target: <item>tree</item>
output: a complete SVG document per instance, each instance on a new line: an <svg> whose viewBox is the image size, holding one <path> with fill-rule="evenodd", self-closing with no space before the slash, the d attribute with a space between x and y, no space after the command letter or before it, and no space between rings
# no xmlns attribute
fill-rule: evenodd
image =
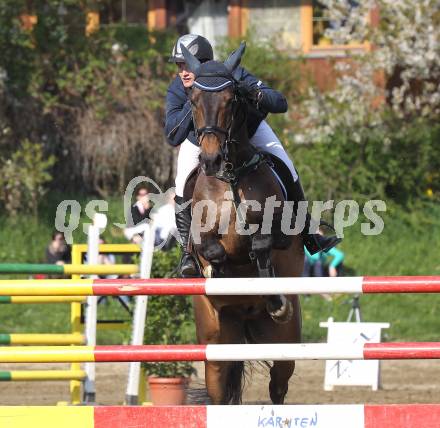
<svg viewBox="0 0 440 428"><path fill-rule="evenodd" d="M345 44L355 41L369 41L372 47L370 51L336 64L338 76L335 89L322 93L316 89L310 89L308 99L302 104L302 119L295 135L296 142L315 145L307 151L304 146L297 149L297 157L319 161L311 173L306 172L307 178L321 196L332 195L374 197L390 196L401 200L422 195L427 189L435 186L440 158L436 142L439 130L437 125L440 112L440 10L437 0L369 0L358 2L347 0L320 0L332 25L326 31L326 36L336 44ZM371 8L378 8L380 15L379 25L372 26L369 20Z"/></svg>

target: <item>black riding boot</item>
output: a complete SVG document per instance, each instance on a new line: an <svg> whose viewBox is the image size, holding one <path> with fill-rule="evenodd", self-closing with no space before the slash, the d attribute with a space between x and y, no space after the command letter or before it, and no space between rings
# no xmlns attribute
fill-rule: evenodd
<svg viewBox="0 0 440 428"><path fill-rule="evenodd" d="M318 233L310 233L309 231L312 220L310 213L307 210L304 228L301 234L303 238L305 246L311 255L312 255L320 251L326 252L342 241L342 239L335 236L325 236ZM306 201L305 195L299 179L298 179L287 193L291 193L291 200L295 201L294 212L295 216L297 213L299 201Z"/></svg>
<svg viewBox="0 0 440 428"><path fill-rule="evenodd" d="M179 277L200 277L201 275L198 265L194 258L188 250L188 246L191 223L191 204L179 211L178 205L184 204L184 198L176 195L175 200L176 205L175 214L176 225L180 236L180 241L183 251L178 270Z"/></svg>

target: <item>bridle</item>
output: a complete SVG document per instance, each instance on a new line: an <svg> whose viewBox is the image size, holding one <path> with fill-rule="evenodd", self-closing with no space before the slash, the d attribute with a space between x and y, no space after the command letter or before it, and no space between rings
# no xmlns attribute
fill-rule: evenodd
<svg viewBox="0 0 440 428"><path fill-rule="evenodd" d="M195 132L198 144L200 145L205 135L212 134L216 135L220 142L221 155L223 160L221 169L216 174L216 178L229 183L234 194L234 200L238 205L240 199L238 195L236 186L240 177L246 175L251 171L255 170L263 162L268 162L268 159L260 152L256 151L251 158L239 165L235 165L233 161L229 157L231 145L240 143L232 136L235 129L235 124L245 124L247 119L247 108L238 109L245 102L238 93L237 89L237 83L234 78L233 83L233 88L234 98L232 102L232 112L231 119L227 127L223 128L216 125L206 125L200 128L196 125L194 110L192 114ZM237 114L239 111L243 112L244 119L237 121Z"/></svg>
<svg viewBox="0 0 440 428"><path fill-rule="evenodd" d="M204 136L211 134L216 135L220 142L221 155L224 162L224 170L229 171L234 169L234 166L229 157L230 145L234 143L238 143L238 141L233 138L233 132L236 121L236 118L241 101L237 94L235 81L233 81L233 88L234 98L232 101L232 113L230 122L225 128L214 125L206 125L202 127L198 127L195 118L194 110L192 115L195 133L197 141L200 147ZM245 117L242 123L245 123Z"/></svg>

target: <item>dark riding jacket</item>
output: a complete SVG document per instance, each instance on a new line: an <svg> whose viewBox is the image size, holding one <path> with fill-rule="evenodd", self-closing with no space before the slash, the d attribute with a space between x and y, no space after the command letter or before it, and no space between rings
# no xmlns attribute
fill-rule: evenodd
<svg viewBox="0 0 440 428"><path fill-rule="evenodd" d="M197 144L192 118L191 104L188 99L188 95L179 76L176 76L168 88L166 100L166 108L165 131L168 143L174 146L179 146L186 138L194 144ZM288 107L286 98L280 93L268 87L242 67L238 67L234 74L235 79L239 81L243 81L252 87L258 86L263 95L258 108L248 108L247 126L249 139L253 136L261 122L270 113L282 113L286 112Z"/></svg>

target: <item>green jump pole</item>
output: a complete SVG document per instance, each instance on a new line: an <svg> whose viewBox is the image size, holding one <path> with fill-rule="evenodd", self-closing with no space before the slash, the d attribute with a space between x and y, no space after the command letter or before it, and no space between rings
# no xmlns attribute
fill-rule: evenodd
<svg viewBox="0 0 440 428"><path fill-rule="evenodd" d="M139 266L134 264L97 265L66 264L62 265L48 264L0 264L0 274L46 274L69 275L73 275L77 274L84 275L122 275L138 273L139 271Z"/></svg>
<svg viewBox="0 0 440 428"><path fill-rule="evenodd" d="M60 275L64 274L64 269L63 265L49 264L22 264L9 263L5 264L0 264L0 274L4 273L5 274L60 274Z"/></svg>

